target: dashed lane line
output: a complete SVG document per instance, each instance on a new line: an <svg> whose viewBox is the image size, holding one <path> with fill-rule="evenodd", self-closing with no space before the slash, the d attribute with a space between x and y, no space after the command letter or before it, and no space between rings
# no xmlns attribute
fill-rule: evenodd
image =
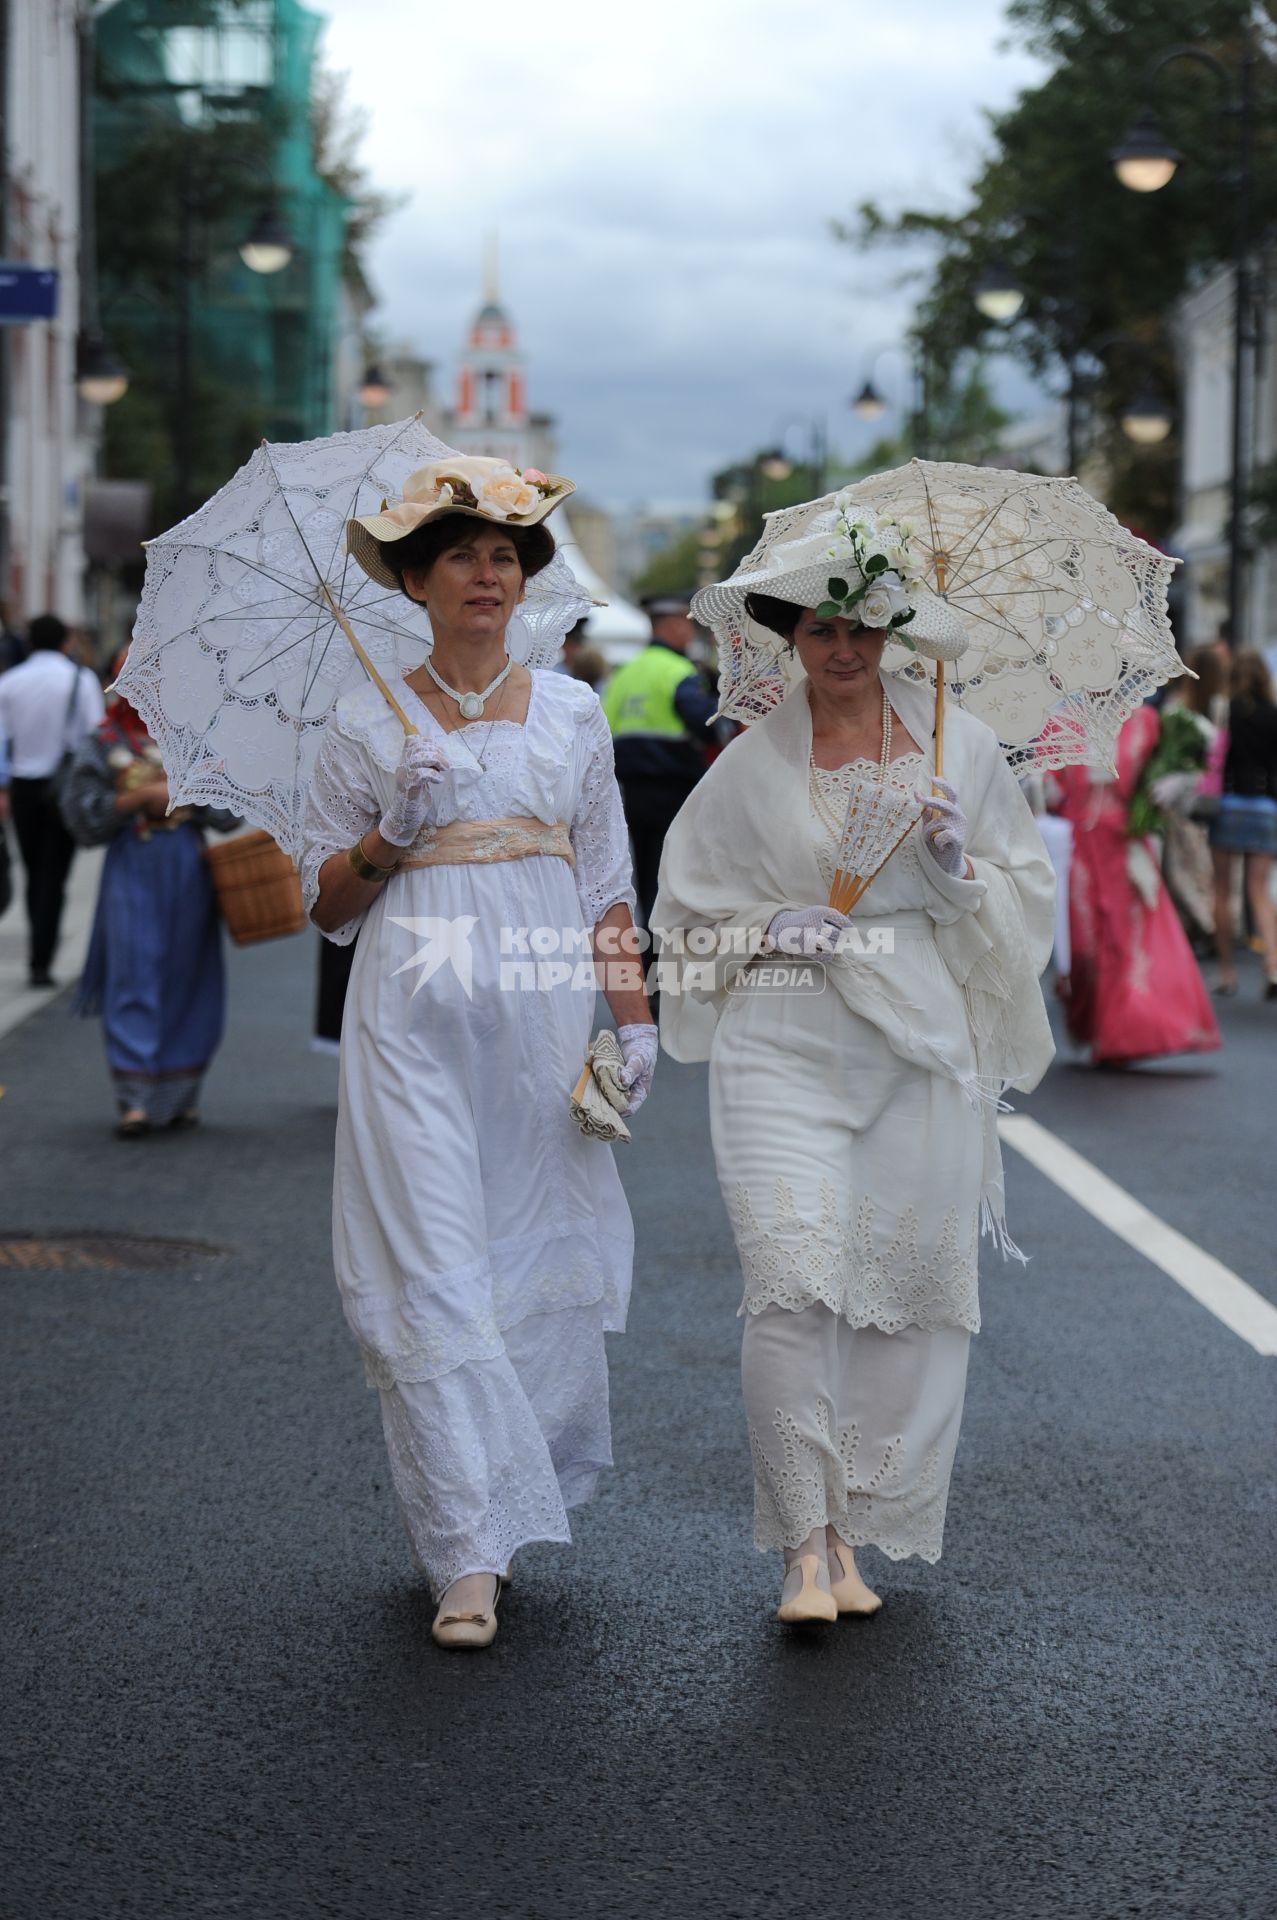
<svg viewBox="0 0 1277 1920"><path fill-rule="evenodd" d="M1277 1356L1277 1308L1231 1270L1159 1218L1084 1157L1032 1118L1016 1115L999 1121L999 1136L1107 1228L1176 1281L1190 1295L1263 1356Z"/></svg>

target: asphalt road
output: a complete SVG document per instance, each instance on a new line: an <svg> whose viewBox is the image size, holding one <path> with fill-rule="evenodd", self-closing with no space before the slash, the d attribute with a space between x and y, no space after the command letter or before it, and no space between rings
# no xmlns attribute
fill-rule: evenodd
<svg viewBox="0 0 1277 1920"><path fill-rule="evenodd" d="M624 1170L642 1249L630 1333L612 1343L617 1469L579 1521L577 1547L525 1553L490 1656L440 1654L391 1501L377 1412L340 1319L327 1246L335 1066L306 1052L314 954L302 939L233 956L233 1032L209 1084L204 1133L127 1145L112 1139L98 1037L55 1004L0 1042L1 1231L175 1235L223 1250L151 1269L0 1270L6 1308L4 1657L8 1699L0 1908L6 1919L435 1920L856 1916L856 1920L1270 1919L1277 1911L1273 1848L1274 1368L1016 1156L1008 1154L1012 1230L1034 1258L1027 1274L989 1263L942 1563L865 1561L888 1598L882 1615L804 1644L772 1623L777 1569L749 1546L749 1471L738 1397L735 1257L711 1172L703 1071L664 1062ZM1114 1076L1056 1067L1026 1109L1270 1297L1274 1291L1273 1131L1277 1012L1242 1000L1224 1007L1230 1049L1216 1061Z"/></svg>

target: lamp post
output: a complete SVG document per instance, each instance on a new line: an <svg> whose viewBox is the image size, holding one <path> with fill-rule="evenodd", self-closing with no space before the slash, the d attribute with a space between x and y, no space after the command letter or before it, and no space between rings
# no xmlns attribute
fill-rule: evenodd
<svg viewBox="0 0 1277 1920"><path fill-rule="evenodd" d="M1255 77L1259 57L1250 39L1237 71L1207 49L1190 44L1167 49L1152 60L1145 76L1146 105L1142 116L1110 155L1119 181L1131 191L1147 193L1159 191L1171 181L1183 156L1166 137L1151 107L1153 89L1161 71L1176 60L1191 60L1207 68L1221 90L1222 118L1236 128L1230 157L1226 138L1221 138L1220 188L1233 201L1235 212L1233 239L1234 290L1228 600L1229 628L1233 648L1242 645L1245 613L1245 548L1243 519L1247 488L1246 408L1248 393L1248 356L1260 345L1260 328L1254 309L1250 263L1253 123L1255 106Z"/></svg>
<svg viewBox="0 0 1277 1920"><path fill-rule="evenodd" d="M178 520L186 518L193 508L193 447L192 432L193 378L192 332L194 278L195 272L194 221L203 208L202 184L195 179L188 142L183 142L178 187L179 214L178 293L176 324L176 417L174 439ZM294 254L293 240L276 208L269 206L264 209L237 250L246 269L268 277L286 269Z"/></svg>
<svg viewBox="0 0 1277 1920"><path fill-rule="evenodd" d="M1059 355L1068 378L1065 396L1066 418L1066 470L1075 475L1082 453L1082 409L1083 387L1078 368L1082 347L1079 309L1075 294L1071 290L1062 296L1053 296L1050 303L1064 343ZM1026 304L1027 292L1003 259L995 256L972 289L972 298L980 314L998 326L1009 327L1020 315ZM1054 250L1059 263L1061 282L1071 289L1077 266L1077 243L1075 238Z"/></svg>
<svg viewBox="0 0 1277 1920"><path fill-rule="evenodd" d="M777 446L760 456L758 466L762 477L778 481L786 480L798 464L806 464L812 477L813 498L823 494L828 464L828 440L827 423L822 416L796 414L785 416L778 429ZM807 435L808 449L805 460L800 462L791 461L784 450L785 437L794 426L802 428Z"/></svg>
<svg viewBox="0 0 1277 1920"><path fill-rule="evenodd" d="M861 386L848 402L849 408L857 418L867 423L877 422L887 414L890 403L877 385L878 369L888 354L898 356L906 368L906 384L916 381L918 392L919 453L926 458L928 453L927 393L921 358L912 356L905 347L889 342L872 349L866 363L867 371ZM903 431L904 400L901 405Z"/></svg>
<svg viewBox="0 0 1277 1920"><path fill-rule="evenodd" d="M391 388L379 366L374 363L366 368L361 383L356 392L356 396L360 406L367 412L380 407L390 398Z"/></svg>

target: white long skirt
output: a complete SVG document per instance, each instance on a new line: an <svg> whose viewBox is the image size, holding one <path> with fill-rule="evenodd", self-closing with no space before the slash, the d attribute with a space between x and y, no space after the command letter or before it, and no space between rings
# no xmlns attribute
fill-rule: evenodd
<svg viewBox="0 0 1277 1920"><path fill-rule="evenodd" d="M831 1525L849 1546L875 1545L894 1559L915 1555L932 1562L940 1558L949 1485L962 1415L970 1335L964 1328L904 1329L890 1335L873 1326L854 1328L820 1302L797 1312L773 1306L746 1316L742 1347L742 1379L755 1481L755 1543L762 1551L798 1547L817 1528Z"/></svg>
<svg viewBox="0 0 1277 1920"><path fill-rule="evenodd" d="M823 992L743 992L721 1016L710 1057L711 1124L718 1171L744 1275L743 1375L755 1472L755 1539L764 1550L797 1546L820 1524L833 1525L850 1545L876 1544L891 1557L939 1558L948 1489L964 1399L969 1336L979 1328L977 1249L983 1159L982 1120L957 1080L899 1058L882 1033L827 985ZM960 1071L973 1064L964 1003L931 938L905 932L895 954L903 994L922 1009Z"/></svg>

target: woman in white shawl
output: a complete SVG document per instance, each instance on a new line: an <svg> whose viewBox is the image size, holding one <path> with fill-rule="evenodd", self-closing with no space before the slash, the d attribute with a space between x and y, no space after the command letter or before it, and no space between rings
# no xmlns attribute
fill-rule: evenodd
<svg viewBox="0 0 1277 1920"><path fill-rule="evenodd" d="M915 580L905 533L868 515L853 523L838 499L817 501L793 538L764 546L694 604L738 670L741 649L754 647L789 691L720 756L680 813L666 842L654 923L659 932L662 1041L676 1059L709 1059L712 1141L744 1275L743 1387L755 1473L755 1544L785 1553L780 1619L805 1622L874 1612L881 1603L857 1573L853 1549L871 1543L891 1557L939 1558L972 1333L978 1329L977 1246L981 1222L1009 1254L995 1111L1004 1088L1036 1085L1053 1052L1038 977L1051 948L1054 879L1031 815L990 728L957 708L948 715L943 781L935 779L931 685L879 670L889 638L933 657L956 657L966 639L946 604ZM882 821L861 877L902 831L905 836L848 915L828 906L850 799Z"/></svg>

